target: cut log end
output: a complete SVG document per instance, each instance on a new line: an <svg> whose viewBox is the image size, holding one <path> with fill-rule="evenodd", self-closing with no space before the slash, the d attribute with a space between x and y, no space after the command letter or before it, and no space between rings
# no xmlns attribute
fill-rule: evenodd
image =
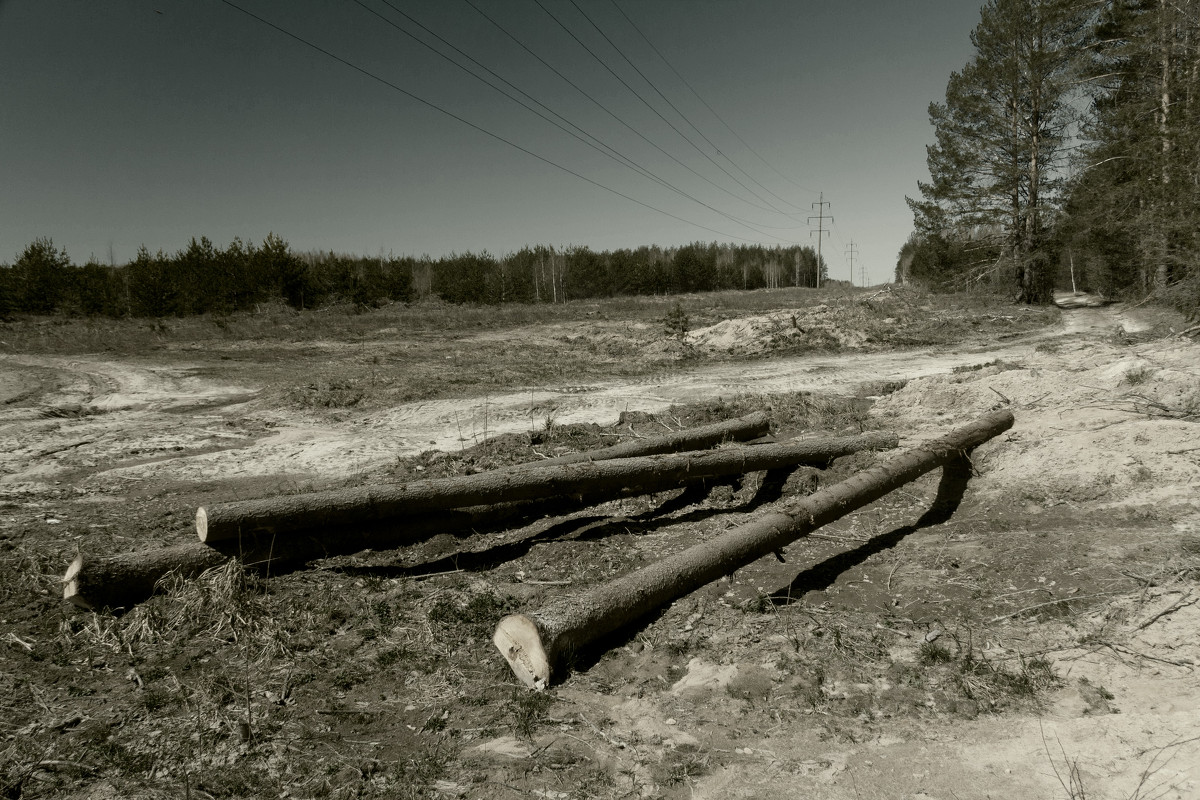
<svg viewBox="0 0 1200 800"><path fill-rule="evenodd" d="M79 576L83 567L83 558L82 553L72 561L61 580L63 587L63 597L77 607L84 610L92 610L92 605L85 600L80 593Z"/></svg>
<svg viewBox="0 0 1200 800"><path fill-rule="evenodd" d="M510 666L517 678L534 691L544 691L549 684L551 665L541 641L541 635L535 622L525 615L517 614L504 617L498 624L493 637L493 642Z"/></svg>
<svg viewBox="0 0 1200 800"><path fill-rule="evenodd" d="M196 512L196 531L200 542L207 542L208 534L208 523L207 512L204 507L199 507Z"/></svg>

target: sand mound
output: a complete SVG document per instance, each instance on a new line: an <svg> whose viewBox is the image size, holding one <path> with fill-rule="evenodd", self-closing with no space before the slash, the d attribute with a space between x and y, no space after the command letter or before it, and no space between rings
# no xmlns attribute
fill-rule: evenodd
<svg viewBox="0 0 1200 800"><path fill-rule="evenodd" d="M687 337L688 343L705 352L747 355L763 354L768 352L804 349L852 349L862 347L869 339L860 326L852 324L848 317L854 315L855 309L833 308L823 304L810 308L774 311L766 314L727 320L690 332Z"/></svg>
<svg viewBox="0 0 1200 800"><path fill-rule="evenodd" d="M875 412L895 419L899 429L943 429L996 408L1013 408L1017 423L1009 433L979 451L986 474L979 486L1036 507L1090 501L1105 506L1197 505L1197 498L1180 487L1200 485L1200 385L1197 381L1195 346L1164 341L1131 352L1091 345L1085 361L1077 358L1083 352L1035 353L1018 363L999 362L982 368L915 380L878 402Z"/></svg>

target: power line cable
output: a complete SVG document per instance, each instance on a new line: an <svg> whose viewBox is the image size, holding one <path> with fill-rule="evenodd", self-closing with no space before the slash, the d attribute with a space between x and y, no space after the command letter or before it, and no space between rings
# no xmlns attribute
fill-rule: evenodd
<svg viewBox="0 0 1200 800"><path fill-rule="evenodd" d="M719 154L725 156L716 145L695 126L637 66L578 4L575 0L568 0L571 4L614 50L668 106ZM669 122L667 123L697 151L732 180L752 195L772 208L776 213L785 214L782 210L774 207L771 202L746 185L712 158L691 139ZM667 122L666 117L658 113L660 118ZM732 161L725 157L728 162L736 168Z"/></svg>
<svg viewBox="0 0 1200 800"><path fill-rule="evenodd" d="M576 134L566 129L563 125L548 118L477 73L470 70L460 63L382 15L359 0L353 0L356 4L378 17L406 36L470 75L513 100L540 117L594 148L598 145L611 157L616 157L642 174L663 184L668 185L644 168L627 158L603 141L547 106L462 50L387 0L381 1L402 17L498 80L574 130Z"/></svg>
<svg viewBox="0 0 1200 800"><path fill-rule="evenodd" d="M605 105L577 83L540 55L513 33L482 9L472 0L462 0L493 26L553 74L610 117L675 163L716 188L740 200L744 201L698 172L666 150ZM782 230L798 230L800 226L773 226L762 223L755 223L760 227Z"/></svg>
<svg viewBox="0 0 1200 800"><path fill-rule="evenodd" d="M787 241L758 228L762 227L782 229L787 226L760 225L727 213L687 193L621 153L605 142L559 114L459 48L387 0L381 1L402 17L472 63L546 111L542 113L503 88L468 68L378 12L360 0L352 0L358 5L404 35L547 122L588 146L606 156L715 213L748 228L761 235ZM550 118L547 114L557 117L562 123ZM575 129L576 133L565 126Z"/></svg>
<svg viewBox="0 0 1200 800"><path fill-rule="evenodd" d="M753 240L727 233L681 217L634 198L624 193L600 183L462 117L324 48L238 5L230 0L221 0L222 3L298 42L423 105L455 120L487 136L590 184L636 204L684 223L723 236L753 243Z"/></svg>
<svg viewBox="0 0 1200 800"><path fill-rule="evenodd" d="M691 169L670 154L597 100L589 93L548 62L493 18L481 9L471 0L463 0L485 19L554 74L573 88L591 102L636 135L684 168ZM704 177L693 171L699 177Z"/></svg>
<svg viewBox="0 0 1200 800"><path fill-rule="evenodd" d="M832 222L831 229L833 234L837 239L840 244L845 248L846 244L846 239L844 239L836 222Z"/></svg>
<svg viewBox="0 0 1200 800"><path fill-rule="evenodd" d="M610 0L611 3L626 21L659 58L683 84L736 139L770 169L782 178L788 179L763 159L716 111L683 76L632 19L626 13L615 0ZM733 166L762 189L786 205L798 210L801 208L772 191L759 181L722 151L705 136L705 140ZM790 183L809 193L817 193L798 185L789 180ZM703 133L696 129L703 137Z"/></svg>
<svg viewBox="0 0 1200 800"><path fill-rule="evenodd" d="M694 143L687 139L678 129L647 101L602 59L565 24L544 5L541 0L533 0L549 17L598 63L629 91L678 134L695 147ZM733 192L708 178L668 153L660 147L657 148L683 167L721 191L747 204L762 210L780 213L776 209L759 205L739 196Z"/></svg>
<svg viewBox="0 0 1200 800"><path fill-rule="evenodd" d="M724 119L690 84L641 31L615 0L610 0L622 15L673 72L727 130L749 151L772 172L782 179L811 195L819 192L802 186L784 174L770 163L740 136Z"/></svg>

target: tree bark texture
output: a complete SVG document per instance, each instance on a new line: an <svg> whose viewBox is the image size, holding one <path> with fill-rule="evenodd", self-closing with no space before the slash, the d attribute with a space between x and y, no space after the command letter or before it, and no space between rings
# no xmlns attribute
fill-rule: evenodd
<svg viewBox="0 0 1200 800"><path fill-rule="evenodd" d="M377 523L319 531L300 532L287 538L285 545L278 546L270 534L204 543L199 541L107 557L78 556L70 565L62 579L64 599L85 610L126 609L151 597L160 579L174 571L187 580L234 557L241 558L245 567L267 575L279 575L298 569L312 560L368 550L385 551L416 544L436 534L498 530L541 518L566 514L636 493L605 491L541 500L466 507ZM680 488L689 488L706 482L703 478L683 483Z"/></svg>
<svg viewBox="0 0 1200 800"><path fill-rule="evenodd" d="M64 599L85 610L126 609L149 598L162 578L173 572L188 580L237 556L246 568L268 575L285 574L315 559L369 550L387 550L418 543L436 534L499 528L515 521L571 512L612 497L601 498L563 499L526 503L507 503L463 508L412 517L405 520L355 526L334 531L322 531L323 537L300 534L287 538L286 547L277 547L273 535L266 533L207 543L197 541L106 557L77 556L62 577Z"/></svg>
<svg viewBox="0 0 1200 800"><path fill-rule="evenodd" d="M757 412L744 417L680 431L664 436L627 441L607 448L569 454L545 460L518 464L508 469L525 469L534 467L655 455L707 449L727 441L746 441L764 436L769 433L770 419L766 413Z"/></svg>
<svg viewBox="0 0 1200 800"><path fill-rule="evenodd" d="M149 597L160 579L174 571L184 578L192 578L213 567L219 566L228 560L228 556L217 550L197 542L188 542L180 545L153 550L132 552L104 558L90 558L80 554L69 566L62 580L65 598L78 607L89 610L126 608Z"/></svg>
<svg viewBox="0 0 1200 800"><path fill-rule="evenodd" d="M240 557L246 567L267 574L282 574L298 568L315 559L369 550L383 551L416 544L434 534L495 530L534 519L570 513L599 503L652 491L693 487L708 480L700 476L658 489L646 488L588 491L569 496L463 507L374 522L296 532L280 541L271 531L246 532L243 536L205 543L200 542L99 558L82 555L71 563L63 580L65 598L82 609L126 608L150 598L158 581L173 571L188 579L233 557Z"/></svg>
<svg viewBox="0 0 1200 800"><path fill-rule="evenodd" d="M894 448L899 441L894 434L870 433L857 436L809 440L696 453L609 460L498 471L393 485L318 492L230 503L199 508L195 519L199 540L209 543L273 535L281 543L296 532L307 531L316 536L353 526L398 519L421 513L470 506L601 493L661 491L699 480L789 466L823 465L836 458L862 450Z"/></svg>
<svg viewBox="0 0 1200 800"><path fill-rule="evenodd" d="M578 597L565 599L533 612L506 616L499 624L492 639L519 679L532 689L543 690L572 655L590 643L707 584L785 546L808 533L882 497L927 472L942 466L961 471L967 452L1013 426L1013 415L1007 411L992 413L945 436L784 507L782 511L771 514L598 587Z"/></svg>

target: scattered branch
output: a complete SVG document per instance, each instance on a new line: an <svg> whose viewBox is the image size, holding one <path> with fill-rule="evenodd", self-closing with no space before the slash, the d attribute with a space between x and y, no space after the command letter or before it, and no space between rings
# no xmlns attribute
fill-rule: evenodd
<svg viewBox="0 0 1200 800"><path fill-rule="evenodd" d="M64 772L68 771L81 772L89 774L94 774L100 771L99 768L79 762L66 760L42 760L31 765L31 771L41 770L48 771Z"/></svg>
<svg viewBox="0 0 1200 800"><path fill-rule="evenodd" d="M1200 334L1200 325L1194 325L1176 334L1176 337L1181 338Z"/></svg>
<svg viewBox="0 0 1200 800"><path fill-rule="evenodd" d="M33 644L20 639L15 633L9 632L6 636L4 640L18 645L24 648L28 652L32 652L33 648Z"/></svg>
<svg viewBox="0 0 1200 800"><path fill-rule="evenodd" d="M1036 604L1022 608L1010 613L998 616L988 620L988 624L991 624L1020 616L1028 612L1042 608L1072 601L1089 599L1117 594L1121 592L1103 592L1095 594L1080 596L1070 596Z"/></svg>
<svg viewBox="0 0 1200 800"><path fill-rule="evenodd" d="M1194 604L1198 601L1200 601L1200 597L1191 597L1190 594L1166 609L1153 616L1133 629L1135 632L1143 630L1158 620L1175 612L1183 608Z"/></svg>

